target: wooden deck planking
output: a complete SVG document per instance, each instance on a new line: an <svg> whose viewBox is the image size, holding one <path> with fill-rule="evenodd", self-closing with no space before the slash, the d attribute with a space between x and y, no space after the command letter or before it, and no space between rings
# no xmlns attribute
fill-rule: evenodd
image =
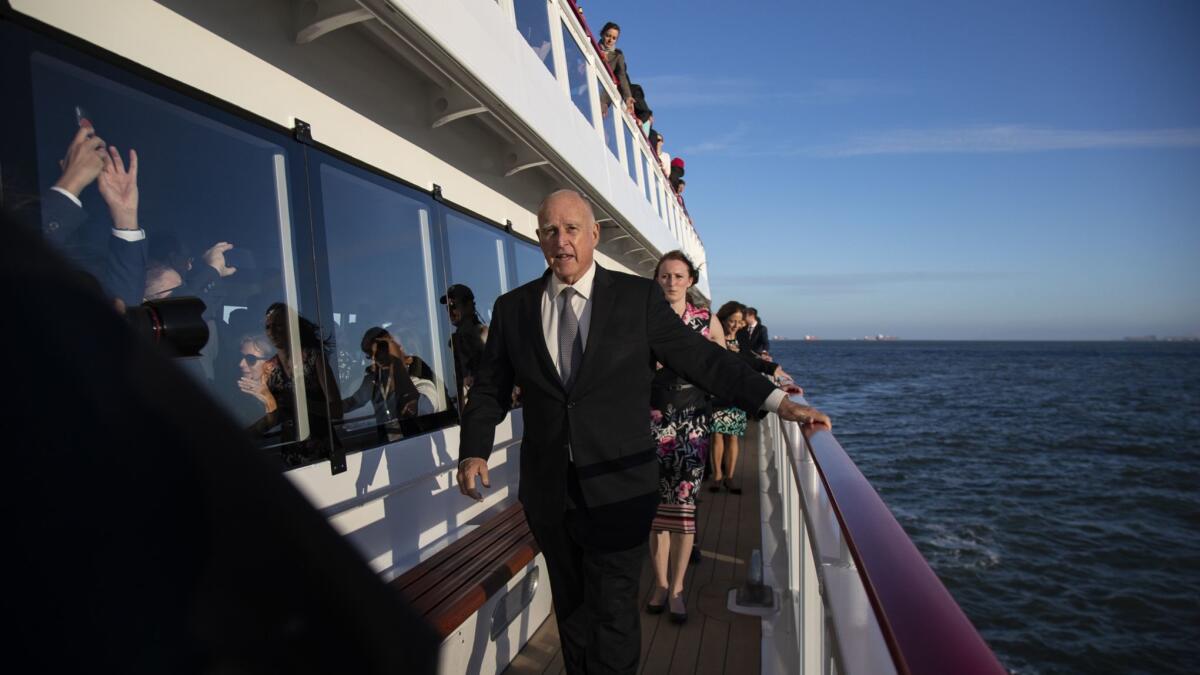
<svg viewBox="0 0 1200 675"><path fill-rule="evenodd" d="M697 526L702 555L700 563L690 566L684 583L689 619L683 626L672 625L667 614L651 615L642 612L642 656L640 670L644 675L703 673L740 675L760 672L761 665L761 635L759 618L730 613L725 607L727 590L743 581L752 550L761 546L757 449L757 425L752 423L746 436L741 439L736 475L744 494L710 493L704 486L697 514ZM555 616L553 612L506 670L504 675L557 675L564 672ZM653 588L653 574L648 559L642 571L639 604L644 606Z"/></svg>

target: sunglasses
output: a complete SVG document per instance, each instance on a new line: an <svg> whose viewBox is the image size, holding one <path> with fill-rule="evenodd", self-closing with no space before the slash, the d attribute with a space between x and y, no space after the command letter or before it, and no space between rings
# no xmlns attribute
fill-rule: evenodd
<svg viewBox="0 0 1200 675"><path fill-rule="evenodd" d="M241 360L246 362L250 367L254 367L258 362L268 360L264 357L260 357L256 355L252 354L241 354Z"/></svg>

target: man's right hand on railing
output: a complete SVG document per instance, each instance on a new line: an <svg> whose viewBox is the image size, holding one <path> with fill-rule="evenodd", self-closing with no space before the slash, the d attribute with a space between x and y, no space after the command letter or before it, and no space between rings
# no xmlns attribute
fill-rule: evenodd
<svg viewBox="0 0 1200 675"><path fill-rule="evenodd" d="M807 427L823 428L831 431L832 423L829 416L812 407L800 404L785 398L780 404L777 413L781 419L797 422Z"/></svg>

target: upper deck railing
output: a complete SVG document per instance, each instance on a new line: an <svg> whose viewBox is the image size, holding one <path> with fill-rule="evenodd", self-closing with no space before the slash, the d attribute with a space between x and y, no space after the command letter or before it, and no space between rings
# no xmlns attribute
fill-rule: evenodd
<svg viewBox="0 0 1200 675"><path fill-rule="evenodd" d="M802 433L800 426L772 416L763 424L768 492L763 494L765 576L770 584L783 587L783 613L773 632L763 634L775 659L764 659L764 672L827 673L832 663L840 673L865 674L1006 673L1003 667L876 492L829 430Z"/></svg>
<svg viewBox="0 0 1200 675"><path fill-rule="evenodd" d="M703 245L636 120L624 110L623 99L583 17L572 0L360 0L376 17L407 38L417 35L420 51L450 58L456 66L447 74L480 103L461 105L462 114L492 113L528 143L533 156L520 157L513 170L550 163L596 200L604 213L633 228L649 263L670 248L682 248L698 264L706 260Z"/></svg>

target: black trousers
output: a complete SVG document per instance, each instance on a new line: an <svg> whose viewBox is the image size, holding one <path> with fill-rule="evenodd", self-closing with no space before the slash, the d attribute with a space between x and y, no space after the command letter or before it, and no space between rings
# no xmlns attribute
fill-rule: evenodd
<svg viewBox="0 0 1200 675"><path fill-rule="evenodd" d="M583 535L586 530L571 521L580 515L568 512L566 521L551 525L530 523L531 530L546 559L566 671L570 675L636 674L640 656L640 631L639 590L640 572L648 557L646 538L637 546L617 551L595 548Z"/></svg>

